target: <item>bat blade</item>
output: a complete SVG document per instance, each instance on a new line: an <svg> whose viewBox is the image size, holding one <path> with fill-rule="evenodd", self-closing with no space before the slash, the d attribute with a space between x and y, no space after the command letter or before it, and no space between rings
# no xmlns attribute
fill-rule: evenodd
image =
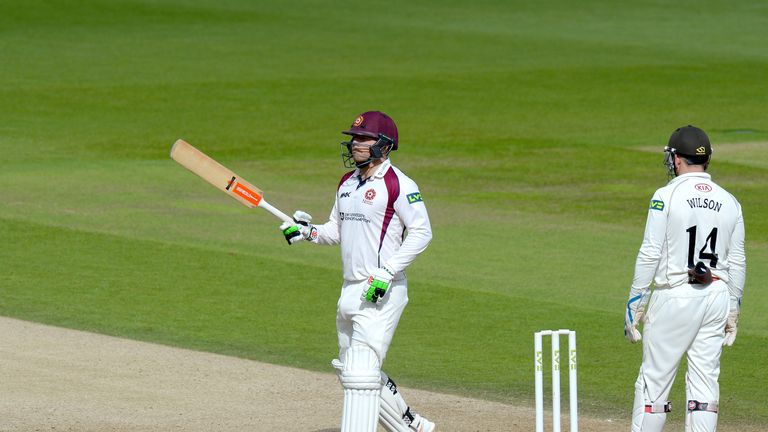
<svg viewBox="0 0 768 432"><path fill-rule="evenodd" d="M171 146L170 157L175 161L242 204L250 208L258 207L263 208L282 220L292 222L292 219L268 203L263 198L263 192L259 189L193 146L183 140L179 139Z"/></svg>
<svg viewBox="0 0 768 432"><path fill-rule="evenodd" d="M263 192L254 186L242 179L235 173L183 140L179 139L172 146L170 156L175 161L203 179L248 207L257 207L263 196Z"/></svg>

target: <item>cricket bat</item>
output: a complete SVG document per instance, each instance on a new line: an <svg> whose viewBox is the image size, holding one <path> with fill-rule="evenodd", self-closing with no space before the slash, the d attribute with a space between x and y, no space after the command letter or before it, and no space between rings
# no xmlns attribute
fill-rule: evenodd
<svg viewBox="0 0 768 432"><path fill-rule="evenodd" d="M178 163L249 208L257 207L266 210L276 217L287 222L294 223L293 219L263 199L263 192L227 168L183 140L179 139L171 146L170 157Z"/></svg>

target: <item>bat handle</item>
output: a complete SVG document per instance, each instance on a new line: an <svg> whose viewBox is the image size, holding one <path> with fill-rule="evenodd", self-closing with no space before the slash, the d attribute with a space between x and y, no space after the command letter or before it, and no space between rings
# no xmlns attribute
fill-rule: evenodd
<svg viewBox="0 0 768 432"><path fill-rule="evenodd" d="M286 222L292 223L296 222L293 219L284 213L267 202L266 200L262 199L257 206L266 210L276 217Z"/></svg>

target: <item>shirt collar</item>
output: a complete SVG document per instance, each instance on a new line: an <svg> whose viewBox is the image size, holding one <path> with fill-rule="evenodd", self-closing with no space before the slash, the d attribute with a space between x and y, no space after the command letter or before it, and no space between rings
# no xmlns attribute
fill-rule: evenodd
<svg viewBox="0 0 768 432"><path fill-rule="evenodd" d="M377 171L370 178L383 178L387 171L391 165L390 160L387 158L379 165ZM361 169L357 168L355 172L353 173L353 177L359 177L361 173Z"/></svg>
<svg viewBox="0 0 768 432"><path fill-rule="evenodd" d="M702 179L711 180L711 174L704 172L691 172L689 173L683 174L676 177L669 182L669 184L674 184L687 179L692 178L698 178Z"/></svg>
<svg viewBox="0 0 768 432"><path fill-rule="evenodd" d="M379 168L375 174L371 177L379 178L383 178L383 177L390 166L391 165L389 159L385 159L379 166Z"/></svg>

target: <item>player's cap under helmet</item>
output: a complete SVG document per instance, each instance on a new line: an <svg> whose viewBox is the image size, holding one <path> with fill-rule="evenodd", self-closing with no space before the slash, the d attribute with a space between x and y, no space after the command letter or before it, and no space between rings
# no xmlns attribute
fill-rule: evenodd
<svg viewBox="0 0 768 432"><path fill-rule="evenodd" d="M689 164L698 165L703 165L706 169L712 153L712 149L710 141L706 133L702 129L689 125L677 129L673 132L669 139L668 145L664 148L665 154L665 164L672 174L676 175L676 169L674 165L674 154L686 159Z"/></svg>
<svg viewBox="0 0 768 432"><path fill-rule="evenodd" d="M365 161L358 163L354 161L352 154L352 141L342 142L343 149L342 156L343 162L346 167L351 167L355 166L359 168L367 166L374 160L382 158L398 148L398 133L396 125L393 119L384 113L379 111L368 111L357 116L348 130L341 133L352 136L363 136L373 138L377 140L370 148L370 157Z"/></svg>

